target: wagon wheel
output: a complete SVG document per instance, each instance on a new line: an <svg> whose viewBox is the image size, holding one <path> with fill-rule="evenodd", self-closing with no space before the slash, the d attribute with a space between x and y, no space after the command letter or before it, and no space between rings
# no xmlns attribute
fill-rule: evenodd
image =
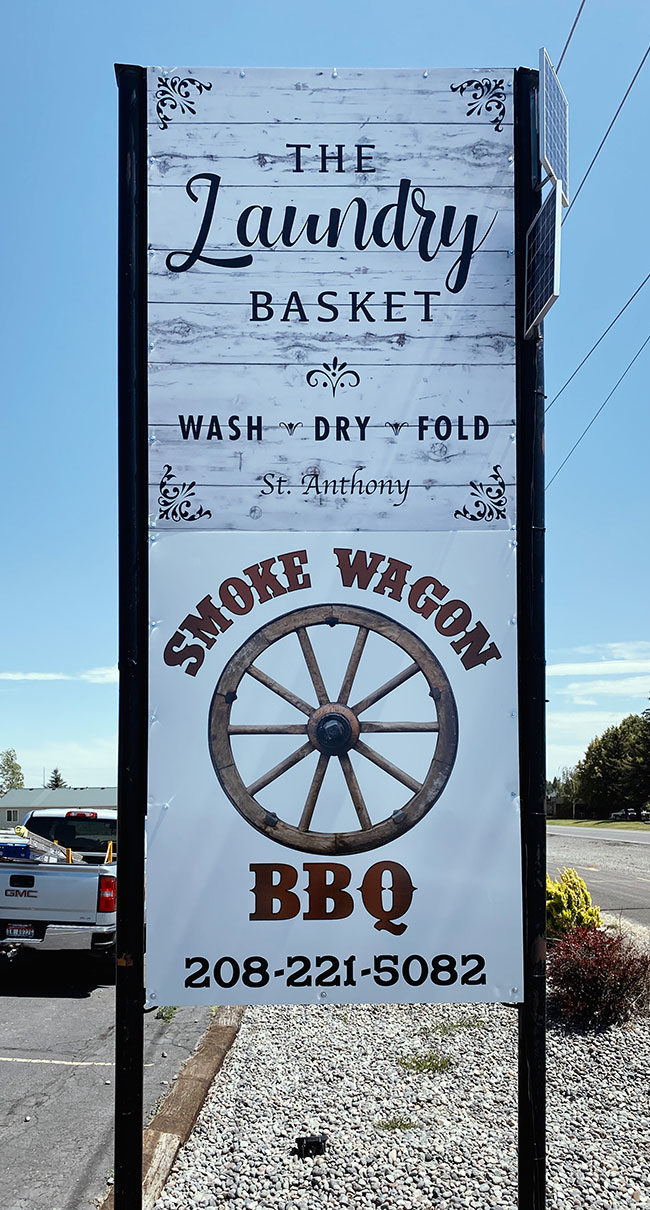
<svg viewBox="0 0 650 1210"><path fill-rule="evenodd" d="M212 760L221 785L239 813L259 831L284 846L320 854L351 854L375 848L391 841L417 824L439 798L451 773L457 749L458 722L455 702L447 676L429 648L406 627L379 613L360 607L340 605L317 605L291 612L262 627L244 643L225 666L216 687L209 712L209 743ZM285 822L255 800L258 793L316 750L319 756L297 827ZM308 703L256 666L255 660L275 642L295 631L313 685L317 704ZM330 759L338 759L359 824L358 830L332 833L311 831L311 821ZM247 786L241 778L232 750L231 736L242 735L294 735L303 739L292 753ZM232 725L229 718L243 677L252 677L301 713L303 721L292 723ZM395 643L412 658L408 666L362 699L355 700L352 690L369 632L374 632ZM373 824L350 759L349 751L354 751L413 792L404 805L379 822ZM309 635L309 628L324 625L357 628L344 678L335 699L330 700ZM374 733L423 733L436 736L435 751L422 783L381 755L365 740ZM373 721L370 708L413 677L423 675L436 710L435 722Z"/></svg>

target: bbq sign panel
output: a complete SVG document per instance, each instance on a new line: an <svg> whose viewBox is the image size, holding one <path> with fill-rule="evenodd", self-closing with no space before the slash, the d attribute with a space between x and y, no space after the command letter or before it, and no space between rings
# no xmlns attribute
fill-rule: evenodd
<svg viewBox="0 0 650 1210"><path fill-rule="evenodd" d="M512 71L221 70L191 68L148 71L150 630L150 706L147 886L147 993L150 1003L296 1003L518 1000L522 998L521 885L517 740L515 394Z"/></svg>

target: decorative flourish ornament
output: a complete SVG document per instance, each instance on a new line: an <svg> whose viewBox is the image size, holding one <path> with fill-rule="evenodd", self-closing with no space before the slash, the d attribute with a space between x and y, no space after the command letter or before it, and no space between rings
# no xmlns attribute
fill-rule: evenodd
<svg viewBox="0 0 650 1210"><path fill-rule="evenodd" d="M159 486L160 494L158 500L159 509L158 520L170 520L174 522L189 521L194 521L202 517L211 517L211 510L207 510L200 506L193 514L191 499L194 495L195 482L170 485L170 481L175 478L170 465L166 464L164 468L164 474Z"/></svg>
<svg viewBox="0 0 650 1210"><path fill-rule="evenodd" d="M494 112L495 116L489 119L495 131L501 131L506 114L504 80L502 79L491 81L488 77L481 80L467 80L458 85L450 85L451 90L463 96L467 90L471 90L470 101L467 111L467 116L480 113L484 106L486 113Z"/></svg>
<svg viewBox="0 0 650 1210"><path fill-rule="evenodd" d="M331 365L324 363L322 368L310 370L306 376L307 383L312 387L319 385L324 387L331 386L333 398L338 387L342 388L348 385L353 388L360 384L360 376L356 371L347 368L347 362L339 362L337 357L334 357Z"/></svg>
<svg viewBox="0 0 650 1210"><path fill-rule="evenodd" d="M490 479L495 481L494 485L473 482L469 483L475 500L473 513L468 506L454 512L454 517L462 517L471 521L484 521L491 522L498 519L505 519L506 515L507 498L505 494L505 483L500 473L501 469L500 465L495 465Z"/></svg>
<svg viewBox="0 0 650 1210"><path fill-rule="evenodd" d="M280 422L279 426L285 429L289 435L289 436L293 436L298 427L303 427L303 422L299 421L297 422Z"/></svg>
<svg viewBox="0 0 650 1210"><path fill-rule="evenodd" d="M385 427L389 427L393 432L395 436L398 436L402 429L409 426L408 422L390 422L385 422Z"/></svg>
<svg viewBox="0 0 650 1210"><path fill-rule="evenodd" d="M156 110L160 125L160 129L166 129L172 119L173 111L179 109L182 115L189 113L195 116L196 112L195 106L196 102L191 96L191 89L195 89L199 95L204 91L209 91L213 87L211 82L203 83L193 78L181 78L177 76L171 77L158 77L159 86L155 94L157 103Z"/></svg>

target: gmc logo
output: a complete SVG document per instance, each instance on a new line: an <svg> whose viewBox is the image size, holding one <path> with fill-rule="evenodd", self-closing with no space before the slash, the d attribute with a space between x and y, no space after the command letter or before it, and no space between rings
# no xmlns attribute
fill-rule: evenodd
<svg viewBox="0 0 650 1210"><path fill-rule="evenodd" d="M4 894L8 897L29 897L34 898L38 896L38 892L34 890L18 888L6 888Z"/></svg>

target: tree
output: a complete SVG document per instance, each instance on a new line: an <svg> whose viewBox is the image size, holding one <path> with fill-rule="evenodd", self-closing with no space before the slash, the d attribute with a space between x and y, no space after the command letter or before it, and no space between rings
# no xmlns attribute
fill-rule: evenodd
<svg viewBox="0 0 650 1210"><path fill-rule="evenodd" d="M46 786L51 789L61 788L66 787L67 784L59 770L55 767L52 772Z"/></svg>
<svg viewBox="0 0 650 1210"><path fill-rule="evenodd" d="M24 777L21 767L16 758L16 750L9 748L0 753L0 792L4 792L11 789L19 789L24 787Z"/></svg>
<svg viewBox="0 0 650 1210"><path fill-rule="evenodd" d="M650 798L650 711L645 711L640 715L623 720L622 727L627 723L624 764L624 776L626 792L626 805L635 810L638 816Z"/></svg>
<svg viewBox="0 0 650 1210"><path fill-rule="evenodd" d="M578 794L590 818L604 818L615 810L623 808L633 809L638 816L650 796L650 712L646 711L640 715L629 715L617 726L612 726L589 744L583 759L576 768Z"/></svg>

